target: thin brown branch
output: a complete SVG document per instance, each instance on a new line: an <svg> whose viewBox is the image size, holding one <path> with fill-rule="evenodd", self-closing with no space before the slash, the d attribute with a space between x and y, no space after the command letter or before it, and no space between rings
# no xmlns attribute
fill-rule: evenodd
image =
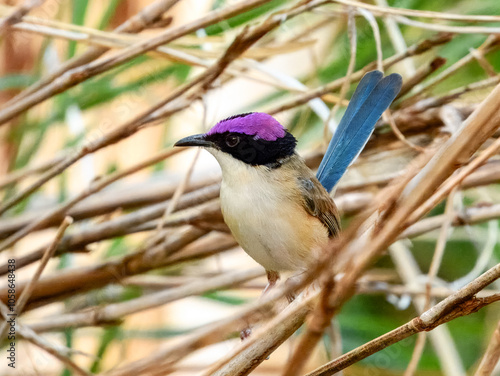
<svg viewBox="0 0 500 376"><path fill-rule="evenodd" d="M455 213L452 219L452 226L462 226L471 225L497 219L500 217L500 205L480 205L480 206L468 208L461 212ZM400 235L401 239L406 238L410 238L418 236L439 228L446 219L445 215L439 215L423 219L409 227Z"/></svg>
<svg viewBox="0 0 500 376"><path fill-rule="evenodd" d="M476 22L500 22L500 16L490 15L465 15L431 11L419 10L391 7L383 7L352 0L333 0L334 2L354 7L367 9L377 14L388 15L402 15L416 17L459 21Z"/></svg>
<svg viewBox="0 0 500 376"><path fill-rule="evenodd" d="M473 376L488 376L492 374L500 358L500 320L494 332L479 366Z"/></svg>
<svg viewBox="0 0 500 376"><path fill-rule="evenodd" d="M324 365L311 372L306 376L321 376L332 375L341 370L375 353L416 333L424 331L429 331L455 318L468 315L477 311L485 306L494 302L500 300L500 295L496 295L489 298L476 298L475 295L481 290L500 277L500 264L489 270L469 284L411 321L359 347Z"/></svg>
<svg viewBox="0 0 500 376"><path fill-rule="evenodd" d="M347 69L345 78L340 88L340 92L339 94L338 101L332 108L324 125L324 136L326 136L328 132L328 125L335 116L339 108L344 100L351 81L351 77L355 68L357 47L357 33L353 10L349 8L348 19L348 34L350 46L350 52L349 63Z"/></svg>
<svg viewBox="0 0 500 376"><path fill-rule="evenodd" d="M448 43L452 38L451 34L442 33L437 35L435 38L425 40L409 47L405 52L391 56L383 61L383 67L386 69L407 58L421 54L437 46ZM301 94L285 103L273 108L267 110L268 113L273 114L285 111L306 103L312 99L316 98L341 87L345 79L346 78L341 78L325 85L312 90L306 93ZM351 75L351 81L358 81L362 78L364 74L376 68L376 64L372 63L366 66L362 69L356 72Z"/></svg>
<svg viewBox="0 0 500 376"><path fill-rule="evenodd" d="M424 22L413 20L406 17L400 16L394 16L395 20L400 23L422 29L429 30L437 32L447 32L459 34L485 34L489 35L494 34L500 34L500 28L496 27L486 26L463 26L441 25L442 24Z"/></svg>
<svg viewBox="0 0 500 376"><path fill-rule="evenodd" d="M182 36L214 23L228 18L265 3L270 0L250 0L242 3L241 2L219 9L213 11L207 15L188 24L174 29L169 29L157 36L144 41L139 42L111 56L92 61L84 65L81 65L66 71L63 75L36 91L32 94L24 97L10 104L0 111L0 126L9 120L37 104L86 80L99 74L109 70L161 45L168 43Z"/></svg>
<svg viewBox="0 0 500 376"><path fill-rule="evenodd" d="M23 290L15 306L15 312L18 316L22 314L23 310L38 282L40 277L48 262L53 256L57 247L67 228L73 221L71 217L65 217L57 232L53 241L44 253L40 263L37 269L32 277ZM8 328L7 321L0 326L0 340L5 337Z"/></svg>
<svg viewBox="0 0 500 376"><path fill-rule="evenodd" d="M424 215L436 205L445 197L450 193L452 189L461 184L464 179L483 164L500 150L500 139L498 139L482 152L475 159L456 174L452 176L430 197L411 215L410 220L411 222L415 222L416 220ZM486 118L476 119L479 124L488 120ZM457 161L458 166L465 164L467 161L462 159L461 161ZM471 138L482 136L479 132L478 135L470 134ZM492 117L491 121L497 121L497 118ZM478 118L480 117L477 111L474 111ZM490 116L499 116L494 113ZM465 127L461 129L464 130Z"/></svg>
<svg viewBox="0 0 500 376"><path fill-rule="evenodd" d="M31 329L37 332L59 330L72 327L73 328L85 326L94 326L106 324L120 320L128 315L167 304L174 301L195 295L200 295L212 291L237 286L242 283L261 276L265 275L264 269L256 268L243 271L240 270L219 275L209 278L205 278L188 283L175 288L167 289L123 302L105 305L96 307L90 310L62 315L48 317L30 325Z"/></svg>
<svg viewBox="0 0 500 376"><path fill-rule="evenodd" d="M409 364L405 371L403 376L412 376L414 375L420 361L425 345L427 336L427 332L423 331L418 333L413 352Z"/></svg>
<svg viewBox="0 0 500 376"><path fill-rule="evenodd" d="M125 277L138 274L167 265L175 260L175 253L206 234L208 231L187 226L171 234L162 242L156 246L146 250L130 254L120 259L88 267L84 267L65 271L60 271L56 274L43 278L37 283L28 303L27 309L61 299L77 292L82 292L101 287ZM217 239L219 247L234 247L234 241L224 243L221 239ZM0 292L0 300L7 301L7 289L3 288ZM21 293L26 285L19 284L17 291Z"/></svg>
<svg viewBox="0 0 500 376"><path fill-rule="evenodd" d="M4 32L5 29L21 21L23 17L27 14L34 8L42 5L45 0L25 0L22 4L15 8L9 16L4 18L0 20L0 34Z"/></svg>
<svg viewBox="0 0 500 376"><path fill-rule="evenodd" d="M160 217L168 203L153 205L90 227L83 228L71 234L65 235L57 250L56 255L68 252L81 252L89 244L118 236L153 230L158 226L157 222L148 222ZM218 201L211 201L218 197L219 191L219 184L213 184L184 195L178 204L178 209L183 210L163 221L163 227L175 227L187 224L198 226L209 221L216 221L222 225L222 219ZM110 210L120 207L128 207L127 203L128 195L111 193L96 201L96 205L86 200L82 208L83 212L76 210L70 210L69 215L85 219L89 215L95 215L107 212L106 207L110 206ZM472 207L454 215L452 225L457 226L470 225L500 218L500 206L496 205ZM461 185L462 189L488 184L497 181L500 177L500 163L490 162L467 177ZM373 199L373 194L365 194L366 198L361 198L359 193L341 195L336 200L338 206L344 214L351 215L365 208ZM416 223L402 233L400 238L415 237L440 227L444 217L439 215L424 219ZM16 267L21 268L41 258L45 248L40 248L27 255L17 258ZM167 194L171 196L173 189L168 187L166 192L147 189L144 193L146 201L157 194L160 199L168 198ZM7 264L0 265L0 275L7 273ZM143 202L134 196L129 198L134 205ZM8 223L4 226L0 226L6 230L14 223ZM114 203L112 198L117 198L118 202ZM101 202L105 207L99 209Z"/></svg>
<svg viewBox="0 0 500 376"><path fill-rule="evenodd" d="M484 51L483 50L471 48L470 52L475 59L483 69L488 76L493 77L497 75L496 71L495 70L491 64L487 61L484 55Z"/></svg>
<svg viewBox="0 0 500 376"><path fill-rule="evenodd" d="M442 111L442 107L434 106L436 100L433 98L428 100L423 100L410 107L406 107L402 110L394 112L393 116L399 129L404 133L412 133L425 131L429 132L433 128L437 128L443 126ZM477 107L474 105L467 105L469 106L453 107L463 119L467 118L473 111ZM377 133L377 127L375 131Z"/></svg>
<svg viewBox="0 0 500 376"><path fill-rule="evenodd" d="M400 92L396 98L400 98L407 94L411 90L416 86L423 81L429 76L440 68L446 63L446 59L440 57L436 57L428 64L424 65L416 71L414 75L410 77L404 82Z"/></svg>
<svg viewBox="0 0 500 376"><path fill-rule="evenodd" d="M340 282L336 284L331 297L330 310L324 314L332 316L353 293L353 289L357 280L386 247L393 242L402 231L411 224L408 219L423 202L428 199L444 180L452 174L457 167L467 162L472 155L497 129L500 125L500 111L496 107L500 99L500 86L497 86L463 125L461 129L443 146L419 174L414 177L401 194L399 199L384 204L382 214L379 218L380 224L373 227L368 236L353 236L354 240L348 247L352 250L364 250L356 254L351 254L348 262L343 267L347 272ZM313 343L309 337L302 339L303 343L307 342L310 347ZM336 250L335 254L342 255L342 251ZM418 216L414 221L419 220Z"/></svg>
<svg viewBox="0 0 500 376"><path fill-rule="evenodd" d="M188 169L180 183L177 187L169 203L166 207L161 220L158 223L158 230L162 230L164 223L168 217L175 209L181 197L185 191L190 180L195 166L199 156L201 150L197 150L195 156L192 161Z"/></svg>
<svg viewBox="0 0 500 376"><path fill-rule="evenodd" d="M5 107L11 106L14 103L40 90L44 87L48 86L59 77L71 69L86 64L104 54L110 48L102 47L89 47L84 53L69 60L63 63L52 72L48 74L40 80L23 91L6 104ZM179 0L158 0L145 7L138 13L117 27L114 31L124 33L137 33L146 28L158 19L175 4Z"/></svg>
<svg viewBox="0 0 500 376"><path fill-rule="evenodd" d="M470 51L468 54L457 61L434 77L428 80L420 86L413 89L412 95L404 100L400 105L402 107L406 107L416 102L420 98L424 92L427 92L446 79L463 67L475 59L473 55ZM482 45L477 49L484 55L489 53L496 49L500 40L498 35L490 35Z"/></svg>
<svg viewBox="0 0 500 376"><path fill-rule="evenodd" d="M420 286L396 285L383 285L379 282L368 282L360 281L357 286L357 293L362 294L393 294L398 296L407 295L414 297L420 297L425 296L426 292L424 287ZM455 293L457 291L446 287L435 287L431 292L431 298L440 299L446 298ZM483 289L475 295L480 298L487 297L500 293L498 290L487 289Z"/></svg>
<svg viewBox="0 0 500 376"><path fill-rule="evenodd" d="M445 206L444 217L436 244L435 249L428 272L428 279L426 285L426 297L424 307L425 310L429 309L431 302L431 294L434 281L437 276L439 269L441 265L448 237L449 237L449 231L455 214L454 207L454 200L457 190L457 186L450 192Z"/></svg>
<svg viewBox="0 0 500 376"><path fill-rule="evenodd" d="M426 101L423 101L427 107L437 107L442 106L455 100L466 94L476 90L481 90L494 85L498 84L500 81L500 75L495 76L463 86L450 91L449 93L440 97L433 98Z"/></svg>
<svg viewBox="0 0 500 376"><path fill-rule="evenodd" d="M5 240L0 243L0 252L5 250L33 231L41 228L52 222L57 220L65 215L69 209L73 207L87 197L101 190L120 179L141 170L146 167L165 159L183 150L180 149L173 149L164 151L153 157L141 163L135 165L129 168L111 175L105 178L95 181L86 189L76 196L64 202L49 212L15 233Z"/></svg>
<svg viewBox="0 0 500 376"><path fill-rule="evenodd" d="M87 245L104 240L116 237L139 232L155 230L158 226L159 221L151 222L152 219L159 218L168 206L169 202L163 204L159 204L124 215L112 220L97 224L91 227L81 229L71 234L64 236L56 251L56 255L60 255L68 252L81 252ZM188 224L202 228L201 224L216 220L222 224L222 219L218 200L210 201L170 216L162 222L164 227L178 227ZM219 192L219 185L207 187L208 189L185 195L178 203L182 206L177 209L181 209L189 205L196 203L196 199L205 201L207 193L212 193L215 197ZM16 259L16 268L19 269L39 259L43 253L43 247ZM6 272L7 268L7 264L0 266L0 274Z"/></svg>
<svg viewBox="0 0 500 376"><path fill-rule="evenodd" d="M283 285L272 290L261 299L252 303L235 314L228 318L217 321L196 330L177 341L159 350L150 356L146 357L117 369L106 373L105 376L124 376L136 373L146 373L154 370L165 372L171 369L172 365L198 349L223 340L229 337L230 334L240 330L250 322L255 323L278 314L282 307L275 303L281 299L292 290ZM303 310L304 306L298 300L291 305L294 309L288 309L285 314L289 317L288 323L294 325L299 322L289 320L294 320L294 316L289 314L289 311ZM274 341L279 340L280 333L273 329L272 333ZM246 357L246 366L251 367ZM248 341L256 341L250 337ZM293 334L287 331L287 335ZM256 339L261 336L255 336ZM285 333L282 331L281 336Z"/></svg>
<svg viewBox="0 0 500 376"><path fill-rule="evenodd" d="M91 376L91 374L80 367L63 352L62 349L55 346L43 338L44 337L39 336L27 327L18 324L16 328L20 335L26 340L32 343L46 352L50 354L63 363L67 367L77 374L83 376ZM70 350L65 348L64 348L66 350Z"/></svg>
<svg viewBox="0 0 500 376"><path fill-rule="evenodd" d="M30 176L41 172L45 172L55 164L61 162L64 157L62 154L54 159L42 162L43 163L37 163L33 166L29 166L12 172L5 176L1 178L0 183L0 189L1 189L11 184L16 183Z"/></svg>
<svg viewBox="0 0 500 376"><path fill-rule="evenodd" d="M407 139L397 126L393 116L390 110L386 110L383 114L383 119L390 125L391 129L396 137L410 147L418 152L423 152L424 150L423 148L413 143Z"/></svg>
<svg viewBox="0 0 500 376"><path fill-rule="evenodd" d="M317 300L317 294L313 293L306 297L296 300L279 314L252 334L252 336L244 341L234 350L203 373L203 376L214 375L214 376L235 375L248 375L280 345L294 333L303 323L307 314L311 311L313 303ZM252 359L251 363L247 359Z"/></svg>
<svg viewBox="0 0 500 376"><path fill-rule="evenodd" d="M134 185L127 187L115 187L111 186L109 190L102 191L94 194L78 203L72 208L68 210L68 215L77 221L115 212L118 210L131 210L136 209L137 215L149 209L153 211L157 204L171 199L176 187L176 183L166 179L165 181L157 182L156 181L149 184L145 183L140 186ZM214 189L219 186L220 179L204 179L190 184L186 189L187 194L191 197L192 201L183 198L182 204L176 208L180 209L184 209L189 206L193 206L218 196L218 189ZM0 238L4 238L23 228L42 216L46 215L51 209L38 212L32 212L24 213L17 217L11 217L7 219L0 219ZM58 224L56 221L50 221L44 228L52 227ZM151 220L147 216L144 220ZM148 208L139 208L144 206ZM158 218L154 215L152 218Z"/></svg>
<svg viewBox="0 0 500 376"><path fill-rule="evenodd" d="M215 80L221 75L227 66L266 34L280 25L283 17L289 19L313 8L323 5L327 0L314 0L302 6L293 6L288 10L269 16L263 23L252 28L245 28L234 40L220 59L204 72L184 85L176 89L166 98L139 115L105 135L99 139L85 144L76 152L72 154L44 174L40 179L5 202L0 207L0 214L31 194L48 181L85 156L96 151L120 141L139 131L146 123L155 121L163 117L168 116L188 106L210 87ZM119 60L135 49L143 49L147 46L153 48L163 43L163 34L144 45L140 44L124 50ZM170 110L166 105L190 91L191 93L187 100L178 107ZM229 8L235 12L263 0L252 0L243 4L239 3ZM80 67L78 76L83 73ZM87 76L90 71L83 70ZM68 71L65 76L72 73ZM161 41L157 42L159 37Z"/></svg>

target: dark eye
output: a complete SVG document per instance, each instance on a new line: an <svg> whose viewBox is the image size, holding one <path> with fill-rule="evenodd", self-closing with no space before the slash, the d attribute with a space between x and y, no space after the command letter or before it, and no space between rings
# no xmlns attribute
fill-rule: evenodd
<svg viewBox="0 0 500 376"><path fill-rule="evenodd" d="M239 136L232 134L230 134L226 136L225 141L227 146L231 147L231 148L236 146L240 141L240 140Z"/></svg>

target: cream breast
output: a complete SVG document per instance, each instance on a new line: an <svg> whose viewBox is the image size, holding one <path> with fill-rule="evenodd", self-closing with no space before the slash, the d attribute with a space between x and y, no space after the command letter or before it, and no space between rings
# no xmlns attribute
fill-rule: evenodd
<svg viewBox="0 0 500 376"><path fill-rule="evenodd" d="M221 207L224 219L240 246L256 261L268 270L277 271L292 271L305 269L319 250L328 240L327 230L323 224L315 218L311 221L311 217L302 206L299 194L299 190L294 187L297 183L293 170L276 172L264 166L252 166L244 163L214 149L209 151L216 157L222 169L223 177L221 188ZM295 192L297 197L290 196L290 192Z"/></svg>

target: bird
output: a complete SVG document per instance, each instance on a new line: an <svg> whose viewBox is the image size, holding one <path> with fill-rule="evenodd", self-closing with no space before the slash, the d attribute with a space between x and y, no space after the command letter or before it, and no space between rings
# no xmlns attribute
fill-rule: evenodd
<svg viewBox="0 0 500 376"><path fill-rule="evenodd" d="M335 132L331 139L316 174L306 166L304 160L296 151L297 139L271 115L260 112L244 113L232 116L218 122L207 132L186 137L176 142L174 146L197 146L205 149L214 156L221 168L222 178L220 193L220 202L223 218L237 242L249 256L265 268L268 280L264 293L273 287L279 279L281 273L289 272L298 274L306 270L318 258L330 239L339 235L341 228L339 212L330 193L353 161L358 156L370 137L378 120L393 101L401 89L402 79L399 74L394 73L384 77L382 72L376 70L367 73L361 79Z"/></svg>

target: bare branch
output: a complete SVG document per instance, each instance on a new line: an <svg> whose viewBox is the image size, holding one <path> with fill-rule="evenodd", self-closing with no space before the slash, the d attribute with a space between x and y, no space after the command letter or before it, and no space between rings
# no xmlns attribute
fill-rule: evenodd
<svg viewBox="0 0 500 376"><path fill-rule="evenodd" d="M488 376L492 374L497 363L500 358L500 321L493 334L489 344L478 368L474 374L474 376Z"/></svg>
<svg viewBox="0 0 500 376"><path fill-rule="evenodd" d="M235 286L257 277L265 275L264 269L259 268L242 271L238 271L223 274L190 283L185 284L173 289L168 289L150 294L124 302L117 303L95 308L91 310L50 317L30 325L31 329L38 332L57 330L73 327L94 326L112 323L117 321L128 315L163 305L189 296L198 295L212 291Z"/></svg>
<svg viewBox="0 0 500 376"><path fill-rule="evenodd" d="M9 16L4 18L0 20L0 33L3 33L5 29L15 24L16 23L21 22L22 18L34 8L42 5L45 0L25 0L23 4L20 5L16 8L13 11Z"/></svg>
<svg viewBox="0 0 500 376"><path fill-rule="evenodd" d="M143 53L162 45L170 42L182 36L214 23L228 18L265 3L270 0L248 0L250 1L241 2L219 9L213 11L204 17L196 20L189 24L180 26L175 29L169 29L157 36L142 42L137 43L110 57L104 58L81 65L68 70L61 76L31 94L12 103L7 107L0 111L0 126L29 108L94 76L109 70ZM105 48L104 51L94 50L91 56L93 60L107 50ZM125 29L130 27L122 26Z"/></svg>
<svg viewBox="0 0 500 376"><path fill-rule="evenodd" d="M71 349L64 348L65 352L61 351L62 349L55 346L43 338L44 337L39 336L27 327L18 324L16 328L19 333L22 337L45 351L53 356L60 361L70 369L77 374L83 376L91 376L91 374L80 367L64 353Z"/></svg>
<svg viewBox="0 0 500 376"><path fill-rule="evenodd" d="M331 375L393 344L421 331L429 331L440 325L458 317L468 315L477 311L483 307L496 301L500 300L500 295L496 295L489 298L476 298L474 295L500 277L500 264L489 270L469 284L411 321L353 350L330 362L310 373L306 376L322 376Z"/></svg>
<svg viewBox="0 0 500 376"><path fill-rule="evenodd" d="M15 312L18 316L21 315L27 302L31 295L40 277L48 262L53 256L57 247L67 228L73 221L71 217L66 217L61 224L58 230L54 239L50 245L46 250L36 271L28 283L23 290L19 298L15 307ZM0 331L0 337L2 341L6 334L8 327L7 322L1 324Z"/></svg>

